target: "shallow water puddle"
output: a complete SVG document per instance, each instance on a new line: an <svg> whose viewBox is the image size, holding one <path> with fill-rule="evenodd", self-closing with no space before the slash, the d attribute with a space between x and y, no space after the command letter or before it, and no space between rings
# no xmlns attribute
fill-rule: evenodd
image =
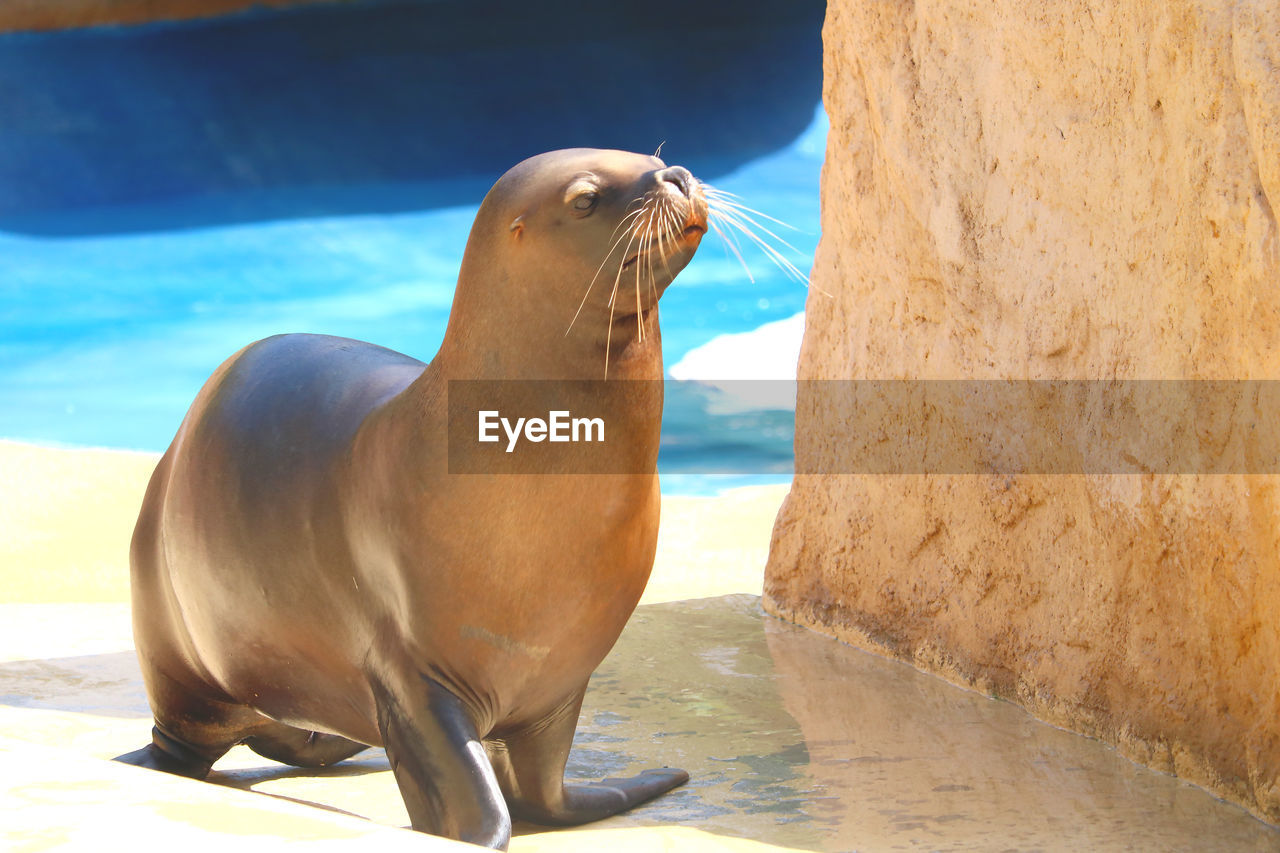
<svg viewBox="0 0 1280 853"><path fill-rule="evenodd" d="M763 615L755 596L733 595L639 607L612 653L592 679L568 769L569 777L598 779L665 765L684 767L693 777L687 785L638 809L592 826L591 830L679 825L718 835L813 851L900 849L1280 849L1280 831L1186 783L1131 763L1101 743L1038 723L1020 709ZM137 747L133 741L118 743L125 723L145 732L145 701L136 671L122 682L120 655L98 656L103 672L94 671L94 656L0 664L1 701L15 714L46 714L48 735L67 743L67 722L80 712L75 747L106 755ZM407 818L383 751L374 749L325 771L287 769L238 748L220 763L214 781L395 826L405 826ZM546 844L546 829L518 825L513 851ZM92 684L110 684L104 696L90 696ZM21 737L33 740L41 729L28 723ZM23 699L22 688L32 674L32 695Z"/></svg>

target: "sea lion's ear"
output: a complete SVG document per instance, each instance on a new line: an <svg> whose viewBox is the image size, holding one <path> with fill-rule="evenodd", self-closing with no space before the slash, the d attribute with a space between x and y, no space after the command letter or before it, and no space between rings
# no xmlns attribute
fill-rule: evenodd
<svg viewBox="0 0 1280 853"><path fill-rule="evenodd" d="M509 229L516 239L520 239L522 236L524 228L523 215L522 215L515 218L512 222Z"/></svg>

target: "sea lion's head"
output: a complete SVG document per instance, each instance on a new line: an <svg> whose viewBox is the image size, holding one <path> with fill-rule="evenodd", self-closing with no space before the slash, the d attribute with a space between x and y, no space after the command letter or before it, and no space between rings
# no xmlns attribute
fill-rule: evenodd
<svg viewBox="0 0 1280 853"><path fill-rule="evenodd" d="M492 345L499 335L516 329L543 353L577 343L604 348L606 371L609 353L636 340L643 342L656 330L656 307L660 296L693 256L707 228L707 202L700 183L684 167L670 167L656 157L615 150L569 149L541 154L519 163L499 179L484 199L471 230L459 280L450 332L456 335L484 335Z"/></svg>
<svg viewBox="0 0 1280 853"><path fill-rule="evenodd" d="M567 149L534 156L511 168L488 193L477 216L467 248L468 257L480 251L503 258L517 279L539 270L553 271L554 281L542 282L544 303L564 301L576 312L581 302L613 305L615 317L636 313L637 298L642 310L650 308L692 257L707 229L707 205L699 182L684 167L670 167L656 157L615 150Z"/></svg>

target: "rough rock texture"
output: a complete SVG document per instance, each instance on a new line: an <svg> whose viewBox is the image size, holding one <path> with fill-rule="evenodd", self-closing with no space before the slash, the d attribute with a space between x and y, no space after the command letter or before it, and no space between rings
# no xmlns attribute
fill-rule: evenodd
<svg viewBox="0 0 1280 853"><path fill-rule="evenodd" d="M944 0L895 3L831 0L825 30L825 102L832 121L823 184L823 235L815 266L799 375L803 378L1280 378L1280 8L1273 0L1192 2L1048 0ZM1194 782L1280 823L1280 499L1275 475L799 476L776 522L764 593L770 612L909 660L961 683L1017 701L1042 718L1116 743L1126 755ZM796 429L816 447L841 442L841 426L821 404L801 404Z"/></svg>
<svg viewBox="0 0 1280 853"><path fill-rule="evenodd" d="M154 21L166 21L215 16L257 7L278 7L320 2L347 2L351 0L0 0L0 32L57 30L89 26L138 24Z"/></svg>

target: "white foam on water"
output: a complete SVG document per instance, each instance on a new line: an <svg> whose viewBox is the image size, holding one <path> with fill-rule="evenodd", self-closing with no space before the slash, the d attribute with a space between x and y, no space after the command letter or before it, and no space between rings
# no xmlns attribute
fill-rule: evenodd
<svg viewBox="0 0 1280 853"><path fill-rule="evenodd" d="M678 380L696 382L716 389L720 394L713 407L717 414L754 409L795 409L795 378L806 316L802 312L788 318L768 323L748 332L723 334L690 351L669 370L671 377Z"/></svg>
<svg viewBox="0 0 1280 853"><path fill-rule="evenodd" d="M689 352L668 370L672 378L713 384L725 380L795 380L805 316L802 312L788 318L768 323L747 332L722 334Z"/></svg>

